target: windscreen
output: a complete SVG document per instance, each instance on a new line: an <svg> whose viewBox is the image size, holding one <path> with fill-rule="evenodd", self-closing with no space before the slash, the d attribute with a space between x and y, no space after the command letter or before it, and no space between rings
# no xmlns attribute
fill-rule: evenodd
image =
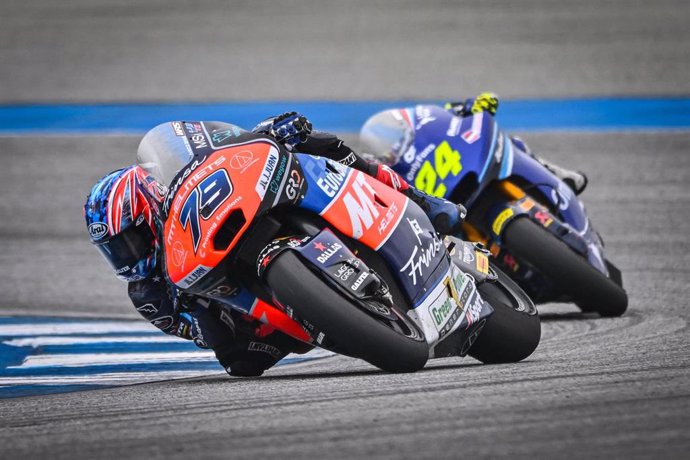
<svg viewBox="0 0 690 460"><path fill-rule="evenodd" d="M148 132L140 142L137 152L137 163L160 183L168 186L178 171L182 169L192 158L191 148L187 145L182 122L169 122L157 126Z"/></svg>
<svg viewBox="0 0 690 460"><path fill-rule="evenodd" d="M239 127L228 123L215 121L201 122L172 121L157 126L147 133L140 143L137 153L137 163L160 183L169 186L177 173L191 161L193 156L189 138L196 138L202 135L209 149L217 150L231 144L246 131Z"/></svg>

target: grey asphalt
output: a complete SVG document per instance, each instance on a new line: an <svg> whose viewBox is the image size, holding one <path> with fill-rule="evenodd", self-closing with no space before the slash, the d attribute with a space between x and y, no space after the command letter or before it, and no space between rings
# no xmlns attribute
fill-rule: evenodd
<svg viewBox="0 0 690 460"><path fill-rule="evenodd" d="M471 359L432 361L424 371L410 375L388 375L357 361L341 357L270 371L262 379L240 380L219 376L61 395L0 400L0 458L189 458L315 457L442 458L475 457L602 458L686 458L690 447L690 342L688 331L690 244L685 223L690 212L690 131L621 133L523 133L533 149L562 164L587 171L591 182L583 197L595 225L605 239L607 254L622 270L630 298L630 309L622 318L606 319L581 315L570 305L543 306L543 340L531 359L516 365L484 366ZM612 1L330 2L91 2L4 1L0 44L0 103L156 100L212 100L454 98L490 88L508 97L689 94L690 8L687 2ZM133 161L137 137L0 137L0 313L89 315L135 317L124 289L87 241L80 208L91 183L103 173Z"/></svg>

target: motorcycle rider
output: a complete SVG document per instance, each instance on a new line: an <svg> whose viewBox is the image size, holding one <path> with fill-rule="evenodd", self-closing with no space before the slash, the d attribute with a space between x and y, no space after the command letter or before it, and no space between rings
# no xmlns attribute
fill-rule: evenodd
<svg viewBox="0 0 690 460"><path fill-rule="evenodd" d="M306 352L311 347L216 301L186 294L166 280L163 271L163 249L160 243L161 223L160 205L165 197L166 187L141 166L160 167L153 164L143 164L120 169L107 174L94 185L85 202L85 218L91 241L114 269L117 277L128 282L128 294L138 312L163 332L193 341L199 347L212 349L220 363L231 376L258 376L291 352ZM291 112L261 122L253 131L257 137L269 136L289 149L323 156L361 170L405 194L424 209L440 233L448 233L458 230L465 212L463 207L439 198L431 197L411 187L388 167L365 161L334 135L313 131L310 122L302 115ZM140 145L138 156L141 161L161 129L171 130L168 123L155 128L145 135ZM242 132L233 125L218 123ZM174 141L174 134L164 142ZM233 141L228 135L224 140Z"/></svg>
<svg viewBox="0 0 690 460"><path fill-rule="evenodd" d="M108 173L93 186L85 205L85 217L91 241L114 269L117 277L128 282L128 294L138 312L163 332L193 341L199 347L212 349L224 369L232 376L258 376L293 350L307 351L303 344L284 334L209 299L186 295L165 279L163 272L162 247L159 243L157 223L158 204L163 197L164 188L139 166L131 166Z"/></svg>
<svg viewBox="0 0 690 460"><path fill-rule="evenodd" d="M376 152L377 156L384 158L386 163L392 166L405 154L406 147L414 144L414 128L394 115L395 110L388 110L378 113L367 120L361 130L360 137L364 151ZM511 137L514 146L528 154L564 182L578 195L582 193L586 187L588 180L584 173L571 170L555 164L533 153L525 143L519 137ZM490 92L484 92L474 98L470 98L460 102L449 102L445 104L444 109L461 118L484 112L487 112L493 116L497 113L499 102L498 96Z"/></svg>

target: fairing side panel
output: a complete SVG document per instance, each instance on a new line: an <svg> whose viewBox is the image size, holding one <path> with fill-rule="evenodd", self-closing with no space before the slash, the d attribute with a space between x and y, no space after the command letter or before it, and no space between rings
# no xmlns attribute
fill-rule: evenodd
<svg viewBox="0 0 690 460"><path fill-rule="evenodd" d="M355 239L381 254L390 267L402 267L395 270L403 291L414 306L430 287L436 281L431 275L442 265L447 266L449 262L441 241L436 235L431 223L421 209L400 193L361 172L320 157L297 154L308 185L306 195L299 205L320 215L342 233Z"/></svg>
<svg viewBox="0 0 690 460"><path fill-rule="evenodd" d="M569 224L575 231L582 233L588 228L588 219L583 206L574 193L568 186L549 171L532 157L518 149L514 149L512 175L517 176L532 184L553 204L554 208L559 210L560 215L565 223Z"/></svg>

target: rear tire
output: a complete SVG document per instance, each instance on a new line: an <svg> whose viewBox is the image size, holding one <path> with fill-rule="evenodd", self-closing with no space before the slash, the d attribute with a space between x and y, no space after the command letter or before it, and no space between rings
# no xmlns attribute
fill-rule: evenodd
<svg viewBox="0 0 690 460"><path fill-rule="evenodd" d="M540 319L534 304L524 291L504 273L498 269L492 263L491 268L499 276L495 283L485 282L478 286L478 290L483 299L493 307L494 311L476 340L469 350L468 354L486 364L509 363L518 362L530 356L539 344L541 333Z"/></svg>
<svg viewBox="0 0 690 460"><path fill-rule="evenodd" d="M613 281L590 265L588 261L542 227L525 217L520 217L508 223L502 238L510 252L520 260L526 261L542 274L550 279L558 290L573 298L575 302L584 312L596 312L605 317L614 317L622 315L627 309L628 300L626 292Z"/></svg>
<svg viewBox="0 0 690 460"><path fill-rule="evenodd" d="M349 355L360 358L383 370L390 372L414 372L424 367L429 355L429 349L423 334L405 314L396 309L397 313L407 319L410 327L415 328L416 338L408 337L397 332L361 309L327 284L308 268L303 260L292 251L285 251L270 263L265 276L266 282L279 302L294 309L300 317L312 324Z"/></svg>

